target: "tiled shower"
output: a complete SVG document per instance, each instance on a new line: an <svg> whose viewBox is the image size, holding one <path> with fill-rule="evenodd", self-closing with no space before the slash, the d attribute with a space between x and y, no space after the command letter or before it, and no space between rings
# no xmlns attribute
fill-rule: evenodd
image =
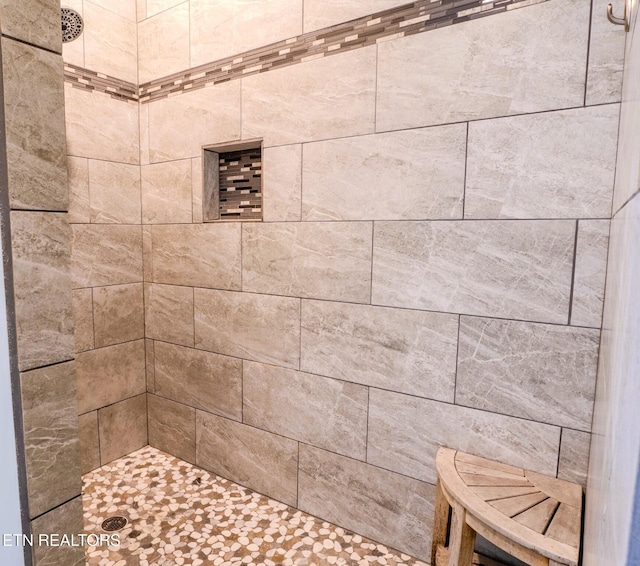
<svg viewBox="0 0 640 566"><path fill-rule="evenodd" d="M421 0L408 5L396 0L63 0L85 21L82 35L62 45L57 1L1 0L6 173L2 218L14 396L22 476L23 528L39 532L82 532L81 477L147 445L292 507L426 561L429 556L437 447L443 445L580 483L587 488L584 564L624 565L635 535L630 519L640 440L637 430L637 298L639 230L638 36L606 21L604 0ZM243 169L254 171L260 187L233 201L260 214L211 221L203 211L217 187L204 186L203 147L245 148L260 147ZM37 548L34 564L84 564L83 549Z"/></svg>

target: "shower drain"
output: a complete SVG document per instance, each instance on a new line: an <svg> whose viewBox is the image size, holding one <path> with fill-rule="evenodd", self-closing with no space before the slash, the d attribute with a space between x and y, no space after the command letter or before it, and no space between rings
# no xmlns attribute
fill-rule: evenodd
<svg viewBox="0 0 640 566"><path fill-rule="evenodd" d="M125 517L121 516L114 516L108 518L103 521L101 526L103 530L109 532L118 531L122 529L127 525L128 521Z"/></svg>

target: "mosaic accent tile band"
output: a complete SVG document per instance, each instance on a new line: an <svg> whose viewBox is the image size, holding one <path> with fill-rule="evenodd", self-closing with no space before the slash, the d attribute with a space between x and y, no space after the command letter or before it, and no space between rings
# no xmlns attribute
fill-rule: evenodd
<svg viewBox="0 0 640 566"><path fill-rule="evenodd" d="M262 216L262 202L261 179L262 173L261 152L259 148L220 153L219 165L220 175L219 199L220 205L220 219L239 220L259 220Z"/></svg>
<svg viewBox="0 0 640 566"><path fill-rule="evenodd" d="M136 97L135 85L70 65L65 65L65 79L81 88L103 92L124 100L139 100L144 104L193 90L204 88L232 80L375 44L381 41L391 40L473 20L548 1L544 0L420 0L415 2L372 14L352 21L307 33L157 79L140 85Z"/></svg>

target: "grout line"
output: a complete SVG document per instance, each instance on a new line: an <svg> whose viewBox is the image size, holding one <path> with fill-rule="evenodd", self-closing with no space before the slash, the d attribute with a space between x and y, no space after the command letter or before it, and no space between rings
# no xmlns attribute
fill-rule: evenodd
<svg viewBox="0 0 640 566"><path fill-rule="evenodd" d="M379 86L378 82L379 62L379 46L376 41L375 48L376 48L375 55L375 69L374 92L374 99L373 132L376 133L377 132L378 98L378 90Z"/></svg>
<svg viewBox="0 0 640 566"><path fill-rule="evenodd" d="M31 523L32 522L52 512L77 499L82 500L82 492L67 500L66 500L59 504L36 516L30 518ZM58 546L63 546L62 544Z"/></svg>
<svg viewBox="0 0 640 566"><path fill-rule="evenodd" d="M61 46L61 51L56 51L52 49L36 44L32 43L28 41L8 34L2 31L1 37L8 39L27 46L59 56L62 56L62 43Z"/></svg>
<svg viewBox="0 0 640 566"><path fill-rule="evenodd" d="M454 379L454 387L453 404L456 405L457 389L457 382L459 361L460 339L460 335L461 319L462 315L458 315L458 322L457 335L455 364Z"/></svg>
<svg viewBox="0 0 640 566"><path fill-rule="evenodd" d="M554 477L558 477L560 469L560 463L562 447L562 441L563 437L564 427L560 427L560 431L558 449L558 453L556 465L556 476Z"/></svg>
<svg viewBox="0 0 640 566"><path fill-rule="evenodd" d="M589 81L589 68L591 52L592 29L593 15L593 6L594 0L591 0L588 27L587 41L586 66L585 70L584 91L583 105L586 107L587 105L587 93Z"/></svg>
<svg viewBox="0 0 640 566"><path fill-rule="evenodd" d="M367 406L366 417L365 440L365 456L364 460L367 464L369 462L368 458L369 434L369 422L371 406L370 396L370 387L367 386Z"/></svg>
<svg viewBox="0 0 640 566"><path fill-rule="evenodd" d="M373 305L373 291L374 269L374 255L375 249L374 245L375 239L375 230L376 222L372 220L371 235L371 264L370 277L369 300L369 305Z"/></svg>
<svg viewBox="0 0 640 566"><path fill-rule="evenodd" d="M462 199L462 215L461 220L465 220L466 193L467 182L468 162L469 138L469 133L470 127L468 121L466 124L465 153L464 162L463 192Z"/></svg>
<svg viewBox="0 0 640 566"><path fill-rule="evenodd" d="M576 220L574 242L573 258L572 267L572 272L570 286L569 307L568 316L568 320L567 325L571 327L571 320L573 307L574 291L577 263L578 234L579 232L579 220Z"/></svg>

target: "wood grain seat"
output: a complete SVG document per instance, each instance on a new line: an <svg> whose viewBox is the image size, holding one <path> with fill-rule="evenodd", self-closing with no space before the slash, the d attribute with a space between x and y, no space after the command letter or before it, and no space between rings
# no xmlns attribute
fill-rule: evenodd
<svg viewBox="0 0 640 566"><path fill-rule="evenodd" d="M578 566L581 539L582 487L573 483L446 448L439 448L436 461L438 476L431 564L439 566L470 566L474 563L473 554L476 532L506 552L532 566Z"/></svg>

